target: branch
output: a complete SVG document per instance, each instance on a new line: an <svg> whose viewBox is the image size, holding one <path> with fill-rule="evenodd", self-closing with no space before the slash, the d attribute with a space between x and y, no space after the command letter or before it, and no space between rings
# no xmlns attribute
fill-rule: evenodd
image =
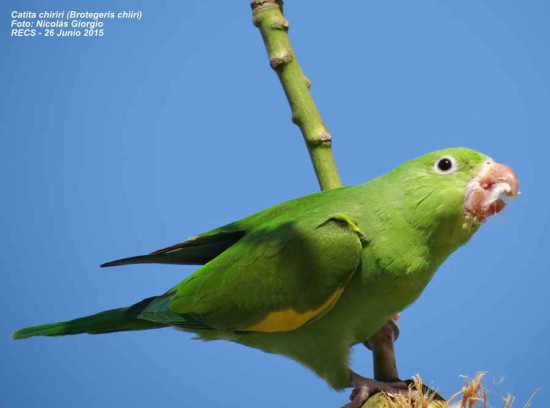
<svg viewBox="0 0 550 408"><path fill-rule="evenodd" d="M305 140L315 171L317 178L322 190L331 189L342 186L331 149L331 136L324 123L309 90L311 83L304 75L291 45L287 32L289 27L289 22L282 14L283 0L252 0L251 4L254 25L259 28L269 56L271 66L277 74L283 87L292 111L292 120L300 129Z"/></svg>

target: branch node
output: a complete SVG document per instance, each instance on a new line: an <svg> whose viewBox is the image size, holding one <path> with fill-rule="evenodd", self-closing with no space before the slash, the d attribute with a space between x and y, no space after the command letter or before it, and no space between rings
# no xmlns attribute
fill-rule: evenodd
<svg viewBox="0 0 550 408"><path fill-rule="evenodd" d="M289 52L285 50L278 54L280 55L275 56L270 59L270 65L274 70L278 70L288 63L293 59L293 55Z"/></svg>
<svg viewBox="0 0 550 408"><path fill-rule="evenodd" d="M283 0L252 0L250 5L253 12L253 17L252 21L254 26L259 27L262 19L261 16L258 16L258 12L269 8L280 7L282 12Z"/></svg>
<svg viewBox="0 0 550 408"><path fill-rule="evenodd" d="M304 76L305 83L308 88L311 88L311 84L312 84L310 79Z"/></svg>
<svg viewBox="0 0 550 408"><path fill-rule="evenodd" d="M288 20L286 18L282 17L281 19L277 19L271 22L271 28L275 29L280 30L288 31L290 24Z"/></svg>
<svg viewBox="0 0 550 408"><path fill-rule="evenodd" d="M273 7L281 7L282 9L283 4L283 0L252 0L250 5L253 12L263 9Z"/></svg>
<svg viewBox="0 0 550 408"><path fill-rule="evenodd" d="M308 145L311 147L329 147L331 146L332 138L331 134L326 130L319 135L315 137L308 140Z"/></svg>
<svg viewBox="0 0 550 408"><path fill-rule="evenodd" d="M255 27L259 27L261 22L261 18L255 13L254 12L252 19L252 23Z"/></svg>

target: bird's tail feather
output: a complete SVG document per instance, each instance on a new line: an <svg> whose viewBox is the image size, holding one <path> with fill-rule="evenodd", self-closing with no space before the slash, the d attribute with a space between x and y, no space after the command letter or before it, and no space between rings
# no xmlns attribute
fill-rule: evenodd
<svg viewBox="0 0 550 408"><path fill-rule="evenodd" d="M143 330L166 327L168 325L138 319L127 313L130 307L124 307L105 311L92 315L68 321L59 322L24 328L16 331L12 335L12 339L23 339L35 336L60 336L84 333L95 334L99 334L122 331L137 330Z"/></svg>

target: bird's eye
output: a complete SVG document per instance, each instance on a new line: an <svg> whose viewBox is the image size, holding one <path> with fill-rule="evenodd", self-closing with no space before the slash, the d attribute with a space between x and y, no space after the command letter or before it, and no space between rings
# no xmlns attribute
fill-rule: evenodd
<svg viewBox="0 0 550 408"><path fill-rule="evenodd" d="M435 162L434 167L436 171L442 174L449 174L455 172L458 168L456 162L453 158L449 156L446 156L439 159Z"/></svg>

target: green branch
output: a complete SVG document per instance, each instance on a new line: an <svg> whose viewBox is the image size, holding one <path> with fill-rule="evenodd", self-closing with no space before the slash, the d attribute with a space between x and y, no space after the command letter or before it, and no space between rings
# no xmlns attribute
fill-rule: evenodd
<svg viewBox="0 0 550 408"><path fill-rule="evenodd" d="M310 82L303 73L292 47L287 33L289 24L282 12L283 0L252 0L251 5L253 13L253 24L259 28L267 50L271 66L277 74L283 87L292 111L292 120L300 129L305 140L315 171L318 180L322 190L330 189L342 186L331 149L331 136L324 123L309 90Z"/></svg>

